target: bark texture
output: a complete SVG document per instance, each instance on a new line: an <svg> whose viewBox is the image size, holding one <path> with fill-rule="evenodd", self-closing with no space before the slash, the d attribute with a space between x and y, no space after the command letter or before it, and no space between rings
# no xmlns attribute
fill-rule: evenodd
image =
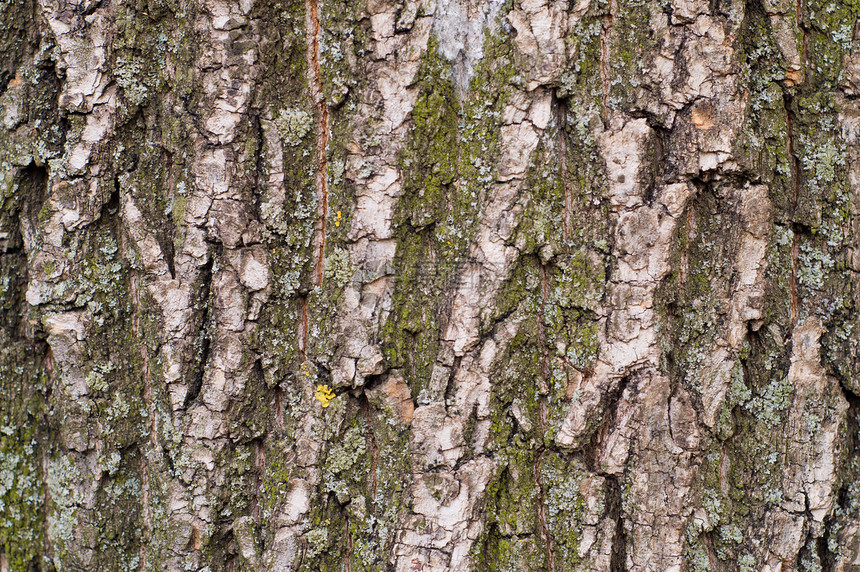
<svg viewBox="0 0 860 572"><path fill-rule="evenodd" d="M0 411L0 571L127 570L149 571L382 570L849 572L860 570L860 228L860 2L845 0L1 0L0 10Z"/></svg>

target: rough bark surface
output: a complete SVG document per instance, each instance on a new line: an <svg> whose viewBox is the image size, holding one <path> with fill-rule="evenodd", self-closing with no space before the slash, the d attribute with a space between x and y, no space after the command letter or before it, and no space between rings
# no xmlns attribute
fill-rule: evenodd
<svg viewBox="0 0 860 572"><path fill-rule="evenodd" d="M847 0L7 0L0 3L0 411L0 571L72 570L627 571L860 571L860 2Z"/></svg>

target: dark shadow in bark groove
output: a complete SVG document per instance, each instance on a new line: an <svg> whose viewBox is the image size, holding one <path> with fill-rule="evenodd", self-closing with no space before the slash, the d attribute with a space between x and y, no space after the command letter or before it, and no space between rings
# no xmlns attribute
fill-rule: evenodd
<svg viewBox="0 0 860 572"><path fill-rule="evenodd" d="M626 572L626 546L627 542L626 533L624 526L622 510L622 500L623 490L619 478L613 475L607 477L606 481L607 485L606 492L606 513L608 517L616 522L616 526L612 544L612 550L610 560L610 572Z"/></svg>
<svg viewBox="0 0 860 572"><path fill-rule="evenodd" d="M203 284L196 302L195 307L202 307L202 313L196 328L199 332L198 337L199 341L195 345L200 344L193 360L188 377L189 385L184 404L185 410L199 395L202 388L206 365L210 356L210 342L209 325L210 293L213 277L212 273L215 257L213 254L200 270L200 275L199 279Z"/></svg>
<svg viewBox="0 0 860 572"><path fill-rule="evenodd" d="M830 534L833 521L829 516L825 521L822 535L817 538L815 547L821 568L821 572L833 572L834 564L833 554L828 550L827 543L827 539Z"/></svg>
<svg viewBox="0 0 860 572"><path fill-rule="evenodd" d="M450 371L446 386L445 395L445 401L446 405L452 401L456 394L456 375L459 370L462 360L462 356L455 356Z"/></svg>
<svg viewBox="0 0 860 572"><path fill-rule="evenodd" d="M20 178L19 189L26 201L26 213L29 219L33 221L37 219L43 205L48 196L48 190L49 172L46 166L39 166L32 162L22 169L19 176Z"/></svg>
<svg viewBox="0 0 860 572"><path fill-rule="evenodd" d="M368 380L368 384L358 397L360 408L364 415L367 427L366 445L371 457L370 470L370 484L369 497L372 499L376 497L378 482L378 477L377 473L378 467L378 447L372 421L372 408L366 393L366 390L370 388L371 383L375 384L379 383L378 379L384 376L375 376Z"/></svg>
<svg viewBox="0 0 860 572"><path fill-rule="evenodd" d="M265 434L251 440L251 448L254 454L255 462L254 486L250 500L251 514L256 524L259 525L260 515L259 496L263 481L263 476L265 473L265 442L267 435ZM260 535L260 543L264 542L266 536ZM255 365L260 364L258 359Z"/></svg>
<svg viewBox="0 0 860 572"><path fill-rule="evenodd" d="M31 230L37 225L38 215L47 196L48 172L46 168L31 163L19 171L15 179L18 192L15 200L22 201L9 210L8 220L0 220L8 234L4 238L0 238L0 275L7 280L4 299L0 300L3 304L0 309L6 309L3 323L0 327L5 330L10 339L27 338L28 325L25 312L19 310L25 302L25 294L29 280L27 264L27 249L23 244L25 232L22 227L26 224ZM0 206L5 206L4 201L0 198ZM0 216L6 215L0 211Z"/></svg>
<svg viewBox="0 0 860 572"><path fill-rule="evenodd" d="M835 554L829 550L829 543L832 535L836 534L834 527L837 523L836 508L846 515L851 514L851 505L853 501L849 493L849 488L856 479L856 475L850 469L851 461L857 457L860 446L860 396L853 392L840 381L839 386L843 396L847 400L849 405L846 415L846 451L840 472L841 476L839 488L835 496L835 508L825 520L823 533L817 540L817 550L822 572L834 572L836 563Z"/></svg>
<svg viewBox="0 0 860 572"><path fill-rule="evenodd" d="M709 567L711 571L716 572L720 570L719 566L719 562L714 548L714 544L711 531L703 531L701 536L707 550L709 562Z"/></svg>
<svg viewBox="0 0 860 572"><path fill-rule="evenodd" d="M616 385L603 396L601 407L604 413L599 426L592 434L589 441L583 448L584 458L590 471L600 474L598 463L600 452L600 444L615 424L618 408L625 391L638 372L632 372L620 379ZM612 475L605 475L609 478L617 478ZM636 388L634 381L633 392Z"/></svg>

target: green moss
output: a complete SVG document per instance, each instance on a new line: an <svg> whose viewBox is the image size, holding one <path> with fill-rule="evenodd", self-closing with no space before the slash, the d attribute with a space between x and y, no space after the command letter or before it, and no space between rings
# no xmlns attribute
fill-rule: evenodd
<svg viewBox="0 0 860 572"><path fill-rule="evenodd" d="M486 495L488 506L484 533L473 551L479 569L507 571L547 567L549 545L552 546L554 570L576 571L582 562L578 550L582 532L585 503L581 488L587 471L580 461L550 451L540 452L534 450L516 436L510 447L502 451L499 472L490 485ZM544 529L539 511L543 512Z"/></svg>
<svg viewBox="0 0 860 572"><path fill-rule="evenodd" d="M635 0L631 2L619 3L613 15L613 20L607 40L609 53L606 70L610 87L608 104L610 108L629 109L636 106L640 82L649 60L643 54L657 53L658 37L652 25L653 12L660 8L657 4L643 0Z"/></svg>
<svg viewBox="0 0 860 572"><path fill-rule="evenodd" d="M791 404L795 389L787 382L788 358L784 339L777 328L763 328L757 337L753 337L735 369L716 436L705 441L703 461L698 477L699 505L706 511L709 524L707 528L692 526L688 529L687 539L690 546L702 548L701 534L709 534L711 545L719 560L726 563L737 562L740 568L756 565L755 554L750 553L748 531L756 530L767 512L784 507L787 499L783 491L786 463L792 463L785 457L786 433L775 430L786 422L786 411ZM816 431L816 405L808 402L806 415L811 434ZM726 429L722 423L730 424L733 429Z"/></svg>
<svg viewBox="0 0 860 572"><path fill-rule="evenodd" d="M191 27L184 22L190 15L178 13L174 8L165 3L151 1L151 6L143 16L135 5L125 5L119 8L115 16L117 36L113 46L111 64L113 76L122 89L122 94L126 101L132 104L132 108L147 105L152 97L170 87L176 89L183 78L182 74L174 71L188 69L182 64L191 64L191 53L183 39L184 33Z"/></svg>
<svg viewBox="0 0 860 572"><path fill-rule="evenodd" d="M418 395L427 387L438 346L442 294L454 287L457 274L466 262L468 245L475 234L480 215L481 195L493 188L498 155L499 117L507 97L508 83L511 75L509 46L489 35L485 41L485 58L475 71L473 90L466 101L461 102L456 95L449 65L437 52L432 39L416 79L420 92L413 113L414 126L401 157L405 191L396 208L395 230L398 241L394 269L396 280L390 317L384 326L385 357L389 366L403 369L413 395Z"/></svg>
<svg viewBox="0 0 860 572"><path fill-rule="evenodd" d="M798 281L800 285L808 290L812 291L820 289L824 286L825 279L828 271L832 270L834 263L831 257L825 252L818 250L809 243L804 243L799 247L798 266Z"/></svg>
<svg viewBox="0 0 860 572"><path fill-rule="evenodd" d="M747 10L737 42L740 59L744 64L741 70L744 84L749 86L749 99L740 136L735 144L735 151L741 162L750 172L757 173L769 187L769 195L777 212L777 219L781 218L780 210L791 210L794 199L794 157L789 155L789 127L790 115L795 113L790 104L791 96L783 87L787 69L787 64L776 41L767 15L759 10Z"/></svg>
<svg viewBox="0 0 860 572"><path fill-rule="evenodd" d="M717 434L722 439L727 439L733 434L735 429L734 425L733 412L738 405L744 405L752 398L752 394L745 384L742 358L738 360L732 370L731 379L731 383L723 404L717 424Z"/></svg>
<svg viewBox="0 0 860 572"><path fill-rule="evenodd" d="M407 428L376 397L365 402L350 398L344 402L343 425L331 427L331 434L326 436L322 476L319 493L320 503L312 507L310 520L314 525L312 537L305 537L313 556L302 565L304 570L340 570L349 550L352 570L371 572L384 566L395 540L393 536L400 518L408 509L404 501L411 479Z"/></svg>
<svg viewBox="0 0 860 572"><path fill-rule="evenodd" d="M7 397L0 406L0 548L7 558L10 572L24 572L39 561L43 550L44 534L44 477L40 466L44 435L40 430L44 406L42 393L45 389L42 366L36 356L24 344L13 344L6 340L0 355L0 391Z"/></svg>
<svg viewBox="0 0 860 572"><path fill-rule="evenodd" d="M717 340L724 299L732 295L735 285L735 260L742 242L744 224L739 213L726 206L724 194L736 191L718 188L702 189L689 207L689 215L682 216L675 231L672 259L673 271L658 288L654 303L664 322L662 341L664 352L664 367L691 390L697 393L704 391L703 380L711 380L706 370L709 357Z"/></svg>
<svg viewBox="0 0 860 572"><path fill-rule="evenodd" d="M834 0L814 0L805 5L804 24L808 30L808 45L805 51L808 55L808 82L814 91L828 91L837 88L842 77L843 56L851 51L854 34L854 25L860 15L860 4L853 0L844 1Z"/></svg>
<svg viewBox="0 0 860 572"><path fill-rule="evenodd" d="M603 17L607 14L607 7L602 1L591 5L587 14L575 22L566 39L570 52L576 55L576 59L569 68L562 73L558 97L573 99L579 107L598 111L602 106L604 88L601 74ZM588 113L576 113L577 118L586 118Z"/></svg>
<svg viewBox="0 0 860 572"><path fill-rule="evenodd" d="M174 198L171 210L172 219L175 226L180 226L184 219L185 211L187 207L187 197L179 191Z"/></svg>
<svg viewBox="0 0 860 572"><path fill-rule="evenodd" d="M710 572L711 569L710 564L710 560L707 552L702 546L695 546L688 554L687 559L690 565L690 569L694 572Z"/></svg>
<svg viewBox="0 0 860 572"><path fill-rule="evenodd" d="M547 532L553 543L555 569L576 571L581 560L578 550L583 531L585 506L585 500L582 493L583 481L587 473L586 468L579 462L556 453L547 453L541 460L541 478L545 491L545 513Z"/></svg>
<svg viewBox="0 0 860 572"><path fill-rule="evenodd" d="M401 166L404 171L403 197L398 205L400 224L408 223L412 228L420 230L433 223L442 222L452 210L449 206L455 193L451 186L459 172L459 143L460 105L457 99L450 69L447 62L437 53L435 42L431 39L416 82L422 90L412 111L413 125L408 144L401 157ZM463 213L453 212L454 217Z"/></svg>
<svg viewBox="0 0 860 572"><path fill-rule="evenodd" d="M56 551L54 557L58 564L62 561L65 554L70 551L70 545L76 534L75 529L78 525L77 510L83 499L76 486L80 481L80 474L77 468L67 456L58 456L50 460L46 477L46 482L51 498L51 505L47 523L47 532Z"/></svg>
<svg viewBox="0 0 860 572"><path fill-rule="evenodd" d="M350 486L354 486L363 481L366 474L366 470L355 473L355 465L361 461L367 462L367 450L366 445L367 439L366 428L359 426L354 426L347 430L343 436L329 449L323 469L322 486L325 493L334 493L340 503L345 504L350 500ZM359 483L353 482L354 478L358 478Z"/></svg>
<svg viewBox="0 0 860 572"><path fill-rule="evenodd" d="M346 249L335 246L325 260L325 277L327 282L331 282L338 288L343 288L352 278L356 270L350 259L349 253Z"/></svg>
<svg viewBox="0 0 860 572"><path fill-rule="evenodd" d="M477 542L474 550L478 569L497 570L516 570L532 567L546 567L546 542L541 540L541 529L537 510L540 499L540 493L535 472L536 453L517 435L512 443L516 448L512 447L504 453L504 463L499 463L499 473L491 482L486 493L487 515L483 537Z"/></svg>

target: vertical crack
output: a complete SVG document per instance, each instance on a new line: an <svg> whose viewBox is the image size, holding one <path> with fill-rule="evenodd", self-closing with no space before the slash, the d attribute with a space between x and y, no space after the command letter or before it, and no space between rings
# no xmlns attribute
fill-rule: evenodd
<svg viewBox="0 0 860 572"><path fill-rule="evenodd" d="M450 370L449 376L446 387L445 398L446 406L451 403L455 396L456 388L456 376L462 362L462 356L454 356L453 364Z"/></svg>
<svg viewBox="0 0 860 572"><path fill-rule="evenodd" d="M541 263L541 303L539 308L538 327L538 342L542 353L541 374L539 392L539 450L535 458L534 468L536 481L538 488L538 517L542 536L545 542L547 558L547 572L554 572L554 550L552 536L548 526L546 515L546 491L542 476L542 462L545 449L544 441L547 425L547 395L549 391L548 379L549 375L548 356L546 345L546 335L544 322L546 304L548 296L548 279L546 265Z"/></svg>
<svg viewBox="0 0 860 572"><path fill-rule="evenodd" d="M361 405L364 413L368 428L367 439L367 447L371 455L371 461L370 470L371 474L370 485L370 494L371 500L375 498L378 485L378 479L377 475L378 465L378 447L372 425L371 409L369 401L365 393L361 394Z"/></svg>
<svg viewBox="0 0 860 572"><path fill-rule="evenodd" d="M265 449L262 437L253 440L252 445L255 461L255 476L253 494L251 500L251 513L255 523L259 524L260 516L259 496L262 485L263 476L265 468Z"/></svg>
<svg viewBox="0 0 860 572"><path fill-rule="evenodd" d="M535 459L535 464L534 468L536 480L538 487L538 517L541 530L541 534L545 542L547 558L547 572L554 572L554 550L552 537L549 530L546 515L546 495L545 486L541 474L542 458L545 451L542 445ZM543 427L540 432L543 433Z"/></svg>
<svg viewBox="0 0 860 572"><path fill-rule="evenodd" d="M48 482L49 468L48 445L45 439L39 449L42 473L43 499L43 506L42 506L44 534L44 552L46 559L52 555L52 547L50 535L50 508L52 497ZM48 405L48 398L54 385L54 366L52 350L50 345L46 342L44 344L44 362L45 374L48 380L46 395L46 407L42 414L44 427L49 427L49 421L47 411Z"/></svg>
<svg viewBox="0 0 860 572"><path fill-rule="evenodd" d="M706 531L702 533L702 538L708 554L709 566L709 571L715 572L719 570L718 565L718 559L714 545L711 531Z"/></svg>
<svg viewBox="0 0 860 572"><path fill-rule="evenodd" d="M616 11L616 0L610 0L609 13L603 17L600 40L601 40L600 74L602 83L603 93L602 102L604 121L604 125L608 128L609 120L609 109L610 81L608 73L609 57L609 37L614 21L614 15Z"/></svg>
<svg viewBox="0 0 860 572"><path fill-rule="evenodd" d="M316 108L315 113L317 125L316 156L316 177L319 206L319 218L315 232L316 236L317 250L315 254L315 285L321 285L324 273L324 260L326 236L326 223L328 208L327 167L327 150L329 131L329 110L324 97L322 76L320 64L320 40L321 28L319 4L319 0L306 0L306 20L308 29L307 38L307 54L309 66L309 82L314 102Z"/></svg>
<svg viewBox="0 0 860 572"><path fill-rule="evenodd" d="M548 278L546 265L541 264L541 302L539 310L538 331L538 341L542 354L540 389L541 395L545 397L549 390L548 380L549 374L548 354L546 346L546 335L544 322L546 305L548 297ZM542 423L546 421L545 416L543 416Z"/></svg>
<svg viewBox="0 0 860 572"><path fill-rule="evenodd" d="M602 102L604 121L604 125L608 126L609 119L608 102L610 87L607 68L609 47L608 46L608 36L612 22L611 14L604 18L601 30L601 48L600 71L603 91Z"/></svg>
<svg viewBox="0 0 860 572"><path fill-rule="evenodd" d="M143 398L146 407L148 418L149 441L153 449L157 448L157 421L155 408L153 404L151 370L150 361L146 341L141 331L140 320L140 288L138 271L132 266L128 273L132 307L131 324L132 333L137 342L139 349L144 383ZM150 469L145 445L141 450L141 486L142 526L143 530L139 552L139 571L145 571L147 564L146 551L147 541L152 531L152 522ZM128 238L126 234L122 233L120 244L122 258L128 251ZM117 200L119 193L119 180L115 180L115 193Z"/></svg>
<svg viewBox="0 0 860 572"><path fill-rule="evenodd" d="M276 425L281 432L285 431L283 408L283 391L279 385L275 391L275 408L276 406L275 417Z"/></svg>
<svg viewBox="0 0 860 572"><path fill-rule="evenodd" d="M132 305L133 309L132 316L132 332L138 342L142 363L144 382L143 398L147 407L150 437L150 442L154 447L157 443L157 437L156 432L157 422L155 409L153 404L152 391L151 369L147 346L142 334L140 326L140 295L139 278L136 269L130 268L129 277ZM123 237L123 249L128 248L124 237Z"/></svg>
<svg viewBox="0 0 860 572"><path fill-rule="evenodd" d="M786 148L789 159L791 163L792 187L792 216L794 217L798 204L799 198L799 176L801 169L800 162L795 153L793 131L793 126L794 118L791 109L792 99L791 95L784 92L783 97L784 105L786 116Z"/></svg>
<svg viewBox="0 0 860 572"><path fill-rule="evenodd" d="M796 225L792 225L792 246L791 255L792 261L790 287L790 331L794 331L798 318L799 297L798 290L798 270L799 248L799 230ZM789 331L789 337L791 336Z"/></svg>
<svg viewBox="0 0 860 572"><path fill-rule="evenodd" d="M43 505L42 509L43 517L43 537L45 558L50 559L52 552L52 547L50 533L50 515L51 511L50 508L52 497L48 483L49 463L47 447L42 446L40 453L41 468L43 479ZM141 555L144 551L141 547Z"/></svg>
<svg viewBox="0 0 860 572"><path fill-rule="evenodd" d="M617 476L606 476L607 488L606 492L607 498L607 514L609 518L615 521L616 525L612 545L610 559L610 572L624 572L626 569L626 534L624 528L622 510L622 500L623 490Z"/></svg>
<svg viewBox="0 0 860 572"><path fill-rule="evenodd" d="M214 256L210 255L207 261L201 268L199 274L201 285L194 306L196 308L203 307L199 321L199 346L196 346L196 354L193 358L194 368L189 376L189 382L183 406L186 410L199 395L202 389L205 373L211 350L210 338L211 334L208 330L210 300L213 276Z"/></svg>
<svg viewBox="0 0 860 572"><path fill-rule="evenodd" d="M298 330L297 341L300 359L303 363L306 359L307 355L308 321L308 295L303 295L299 297L300 311L300 318L298 326Z"/></svg>
<svg viewBox="0 0 860 572"><path fill-rule="evenodd" d="M570 219L572 198L570 186L567 175L567 152L566 129L567 125L566 116L566 106L563 100L556 98L556 104L559 138L559 156L560 174L564 195L563 230L564 241L568 241L570 234Z"/></svg>
<svg viewBox="0 0 860 572"><path fill-rule="evenodd" d="M685 286L689 270L689 256L690 244L693 238L691 228L695 218L695 206L690 204L690 207L686 209L686 222L684 230L686 239L684 242L681 257L681 261L679 271L679 284L681 287Z"/></svg>
<svg viewBox="0 0 860 572"><path fill-rule="evenodd" d="M324 273L324 260L326 236L326 223L328 207L327 170L327 158L326 151L328 143L329 111L325 102L320 61L320 40L321 28L319 0L306 0L306 49L308 64L308 79L315 108L316 132L316 153L315 160L318 203L318 218L314 234L314 265L313 284L318 287L322 284ZM300 319L298 329L298 346L301 362L306 361L309 330L308 325L308 296L304 295L300 297Z"/></svg>
<svg viewBox="0 0 860 572"><path fill-rule="evenodd" d="M792 189L791 209L792 231L792 249L791 254L792 262L790 288L790 331L795 328L798 316L799 299L797 279L798 269L799 241L799 226L797 222L797 212L799 200L801 167L800 160L796 157L793 133L793 126L794 118L791 110L792 98L790 94L784 90L783 99L786 118L786 149L791 165Z"/></svg>
<svg viewBox="0 0 860 572"><path fill-rule="evenodd" d="M150 366L147 347L145 341L141 335L139 318L140 314L139 286L137 272L133 267L129 272L129 278L133 311L132 316L132 332L138 342L142 362L144 382L143 398L147 409L150 438L150 443L154 448L157 442L156 429L156 416L152 398L152 386ZM152 527L152 518L149 463L144 448L141 463L141 495L143 531L139 552L140 563L139 570L144 571L147 565L146 552L147 539L151 533ZM123 236L123 249L126 250L125 236Z"/></svg>
<svg viewBox="0 0 860 572"><path fill-rule="evenodd" d="M806 80L806 73L808 69L808 63L809 35L810 37L809 31L804 21L802 0L795 0L796 18L796 23L798 28L802 33L801 56L801 62L803 74L802 78L805 83Z"/></svg>

